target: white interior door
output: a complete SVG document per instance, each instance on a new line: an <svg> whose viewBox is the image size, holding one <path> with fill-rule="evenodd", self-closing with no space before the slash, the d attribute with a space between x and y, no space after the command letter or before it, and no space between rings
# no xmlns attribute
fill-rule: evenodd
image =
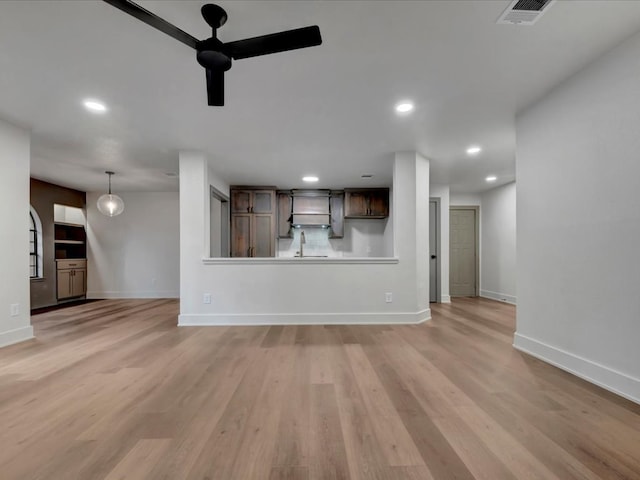
<svg viewBox="0 0 640 480"><path fill-rule="evenodd" d="M437 256L439 232L438 233L437 202L432 199L429 204L429 243L430 265L430 302L437 302L438 300L438 260Z"/></svg>
<svg viewBox="0 0 640 480"><path fill-rule="evenodd" d="M476 242L477 235L476 228L476 210L472 208L466 209L455 208L450 210L450 296L476 296L477 262L476 253L477 249Z"/></svg>

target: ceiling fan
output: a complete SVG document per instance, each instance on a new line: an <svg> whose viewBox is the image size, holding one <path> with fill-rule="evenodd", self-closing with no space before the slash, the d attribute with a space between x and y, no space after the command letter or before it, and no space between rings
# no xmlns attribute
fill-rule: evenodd
<svg viewBox="0 0 640 480"><path fill-rule="evenodd" d="M208 106L224 106L224 72L231 68L232 59L236 60L314 46L320 45L322 41L319 26L311 26L230 42L224 43L217 38L217 30L227 22L227 12L221 7L214 4L206 4L200 9L206 23L212 28L212 36L204 40L199 40L140 6L130 0L103 0L107 3L157 29L196 50L196 57L199 64L205 68L206 72Z"/></svg>

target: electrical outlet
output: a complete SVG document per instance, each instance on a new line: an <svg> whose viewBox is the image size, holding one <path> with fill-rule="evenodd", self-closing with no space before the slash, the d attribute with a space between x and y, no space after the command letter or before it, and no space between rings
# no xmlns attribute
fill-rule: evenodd
<svg viewBox="0 0 640 480"><path fill-rule="evenodd" d="M212 300L211 295L210 293L205 293L203 296L203 303L206 304L211 304Z"/></svg>
<svg viewBox="0 0 640 480"><path fill-rule="evenodd" d="M10 315L13 316L18 316L19 314L19 304L11 304L10 307Z"/></svg>
<svg viewBox="0 0 640 480"><path fill-rule="evenodd" d="M393 299L393 294L391 292L387 292L386 294L385 292L385 302L388 303L392 303Z"/></svg>

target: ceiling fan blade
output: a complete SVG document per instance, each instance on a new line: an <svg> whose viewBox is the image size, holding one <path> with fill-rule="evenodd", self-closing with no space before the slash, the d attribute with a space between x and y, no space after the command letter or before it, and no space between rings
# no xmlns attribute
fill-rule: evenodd
<svg viewBox="0 0 640 480"><path fill-rule="evenodd" d="M199 40L168 22L133 2L129 0L102 0L105 2L138 19L152 27L157 29L179 41L186 45L195 49L197 41Z"/></svg>
<svg viewBox="0 0 640 480"><path fill-rule="evenodd" d="M241 59L298 49L308 47L320 45L322 40L318 26L310 26L297 29L231 42L225 44L225 48L234 59Z"/></svg>
<svg viewBox="0 0 640 480"><path fill-rule="evenodd" d="M207 88L208 106L224 106L224 70L218 70L206 69Z"/></svg>

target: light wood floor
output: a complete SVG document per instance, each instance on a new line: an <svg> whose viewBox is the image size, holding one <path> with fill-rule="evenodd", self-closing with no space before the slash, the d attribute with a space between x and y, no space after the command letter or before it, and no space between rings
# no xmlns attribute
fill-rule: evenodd
<svg viewBox="0 0 640 480"><path fill-rule="evenodd" d="M175 328L178 305L174 300L136 300L102 301L34 316L37 340L0 350L0 476L1 480L180 479L252 480L257 479L488 479L640 479L640 407L514 350L511 346L515 312L512 306L481 299L460 299L449 305L433 305L433 321L421 326L323 326Z"/></svg>

